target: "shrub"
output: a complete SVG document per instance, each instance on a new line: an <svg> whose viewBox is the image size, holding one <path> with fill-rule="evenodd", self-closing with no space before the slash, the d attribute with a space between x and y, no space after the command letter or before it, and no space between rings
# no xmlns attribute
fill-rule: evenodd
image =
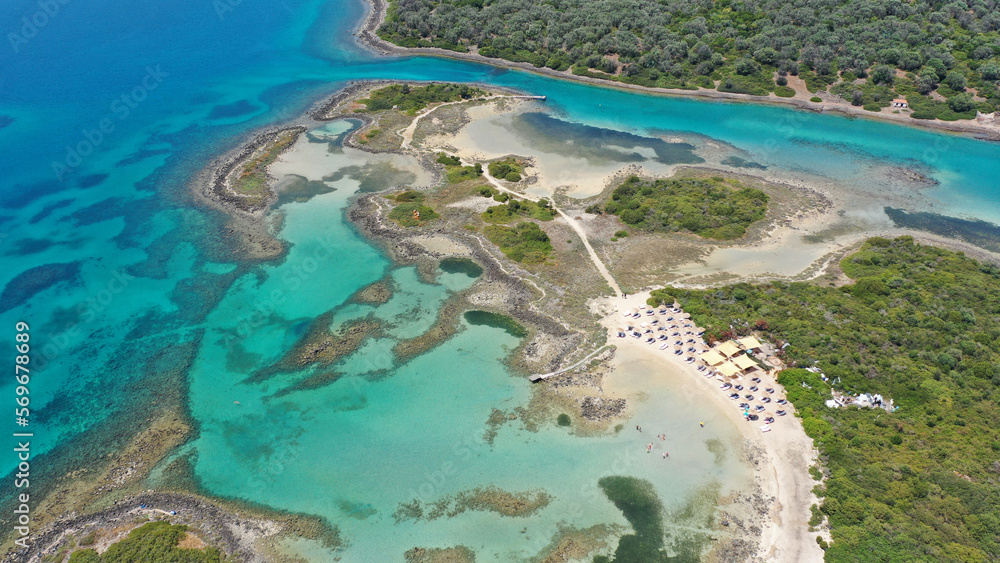
<svg viewBox="0 0 1000 563"><path fill-rule="evenodd" d="M367 111L377 111L391 109L395 107L412 114L432 103L456 101L485 95L485 91L468 85L446 84L430 84L423 86L413 86L406 84L397 84L375 90L365 99L360 100L366 107Z"/></svg>
<svg viewBox="0 0 1000 563"><path fill-rule="evenodd" d="M537 224L530 222L522 222L513 227L507 227L499 225L489 225L484 229L484 233L490 241L497 245L504 254L513 260L529 264L544 262L552 248L549 237L541 230Z"/></svg>
<svg viewBox="0 0 1000 563"><path fill-rule="evenodd" d="M746 187L735 181L730 182L721 177L706 179L662 179L648 180L633 176L628 178L612 192L611 200L605 206L605 212L619 216L622 222L642 229L671 232L686 230L705 237L726 240L743 237L749 224L764 218L769 197L760 190Z"/></svg>
<svg viewBox="0 0 1000 563"><path fill-rule="evenodd" d="M457 166L461 165L461 161L459 157L447 155L448 154L441 152L443 153L438 153L437 162L448 166Z"/></svg>
<svg viewBox="0 0 1000 563"><path fill-rule="evenodd" d="M820 97L814 96L810 98L810 100L811 102L818 103L822 102L822 99Z"/></svg>
<svg viewBox="0 0 1000 563"><path fill-rule="evenodd" d="M398 204L389 214L389 219L404 227L414 227L419 226L436 219L440 216L433 209L424 205L418 201Z"/></svg>
<svg viewBox="0 0 1000 563"><path fill-rule="evenodd" d="M210 547L203 549L186 549L176 547L186 534L188 527L183 525L172 525L168 522L158 521L148 523L130 532L126 538L109 546L103 554L98 554L94 549L86 549L73 552L69 559L71 563L123 563L141 561L152 561L178 563L221 563L224 559L218 548Z"/></svg>
<svg viewBox="0 0 1000 563"><path fill-rule="evenodd" d="M778 85L774 91L777 96L786 98L790 98L795 96L795 90L789 87L782 85Z"/></svg>
<svg viewBox="0 0 1000 563"><path fill-rule="evenodd" d="M510 158L503 160L490 163L488 167L489 172L493 177L513 182L517 182L521 180L521 174L523 170L520 164L514 158Z"/></svg>

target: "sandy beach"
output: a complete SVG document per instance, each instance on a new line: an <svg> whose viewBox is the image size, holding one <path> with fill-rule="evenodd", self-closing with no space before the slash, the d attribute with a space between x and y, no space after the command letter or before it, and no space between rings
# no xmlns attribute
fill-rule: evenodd
<svg viewBox="0 0 1000 563"><path fill-rule="evenodd" d="M759 560L780 563L806 563L823 561L823 553L815 539L819 532L809 532L810 505L819 502L811 490L815 484L807 469L816 463L817 452L789 405L789 416L778 417L766 434L760 430L761 421L747 422L737 407L719 387L720 383L714 378L708 378L696 370L697 363L685 364L682 356L673 355L672 348L660 351L659 343L647 345L642 339L617 337L617 328L626 324L621 313L643 306L650 295L649 290L623 297L606 298L595 301L595 307L609 313L601 322L609 331L609 340L619 347L612 364L614 368L639 358L651 360L665 372L677 375L670 381L680 381L686 390L715 405L740 432L745 439L761 447L765 454L765 462L755 467L755 480L760 486L765 496L772 496L776 499L762 534L757 556ZM784 395L772 375L761 375L761 387L772 386L778 388L774 396ZM605 387L609 391L629 392L635 389L616 389L615 370L606 379Z"/></svg>

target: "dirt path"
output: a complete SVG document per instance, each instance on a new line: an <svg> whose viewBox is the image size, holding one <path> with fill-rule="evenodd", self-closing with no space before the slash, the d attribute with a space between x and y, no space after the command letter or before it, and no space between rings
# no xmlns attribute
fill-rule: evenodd
<svg viewBox="0 0 1000 563"><path fill-rule="evenodd" d="M417 115L408 126L396 132L402 137L401 150L405 150L410 148L416 128L420 120L441 107L463 103L478 101L489 101L506 98L519 99L539 99L542 97L536 96L514 95L492 95L441 103L426 109Z"/></svg>
<svg viewBox="0 0 1000 563"><path fill-rule="evenodd" d="M591 245L583 228L576 221L552 204L552 208L557 212L578 235L581 239L594 265L604 278L616 295L622 295L622 290L601 260ZM538 202L541 198L528 195L512 191L503 186L498 180L490 175L487 169L483 169L483 177L498 190L520 198L535 202Z"/></svg>

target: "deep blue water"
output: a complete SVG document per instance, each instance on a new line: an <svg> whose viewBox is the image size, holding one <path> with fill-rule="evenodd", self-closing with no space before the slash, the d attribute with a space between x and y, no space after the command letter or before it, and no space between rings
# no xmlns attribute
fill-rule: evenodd
<svg viewBox="0 0 1000 563"><path fill-rule="evenodd" d="M350 79L385 78L485 82L548 95L552 113L568 120L631 133L659 130L695 132L745 149L754 162L864 184L872 162L916 166L941 182L932 195L941 202L938 212L1000 223L1000 145L877 122L803 113L777 107L656 97L562 81L475 64L431 58L375 59L354 44L349 30L364 14L357 0L210 1L70 0L50 16L33 0L5 0L0 9L0 153L5 161L0 179L0 244L2 248L0 334L11 336L15 321L29 321L33 340L32 421L34 455L53 452L66 443L83 454L100 447L77 439L109 417L147 409L161 400L157 384L161 378L183 378L199 348L206 318L237 278L255 265L231 264L217 215L196 207L186 195L187 180L218 153L239 143L249 131L294 117ZM14 398L11 381L0 383L0 402ZM14 456L0 457L2 474L14 468ZM55 470L38 469L40 483L55 478ZM3 420L4 429L14 430L11 419Z"/></svg>

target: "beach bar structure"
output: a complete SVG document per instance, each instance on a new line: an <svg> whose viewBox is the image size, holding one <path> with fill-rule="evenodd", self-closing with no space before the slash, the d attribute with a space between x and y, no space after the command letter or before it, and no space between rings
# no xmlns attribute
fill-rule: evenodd
<svg viewBox="0 0 1000 563"><path fill-rule="evenodd" d="M716 371L727 377L733 377L742 374L742 370L736 364L731 361L727 361L715 367Z"/></svg>
<svg viewBox="0 0 1000 563"><path fill-rule="evenodd" d="M739 346L745 350L749 351L757 349L761 349L762 345L753 335L747 337L741 338L736 341Z"/></svg>
<svg viewBox="0 0 1000 563"><path fill-rule="evenodd" d="M729 358L743 351L737 344L732 341L726 341L715 348L716 351L726 357Z"/></svg>
<svg viewBox="0 0 1000 563"><path fill-rule="evenodd" d="M732 359L731 362L737 366L741 371L745 372L760 367L752 359L745 355L741 355L737 357Z"/></svg>
<svg viewBox="0 0 1000 563"><path fill-rule="evenodd" d="M713 350L709 350L709 351L702 353L699 357L706 365L711 366L716 366L724 362L727 359L717 351Z"/></svg>

